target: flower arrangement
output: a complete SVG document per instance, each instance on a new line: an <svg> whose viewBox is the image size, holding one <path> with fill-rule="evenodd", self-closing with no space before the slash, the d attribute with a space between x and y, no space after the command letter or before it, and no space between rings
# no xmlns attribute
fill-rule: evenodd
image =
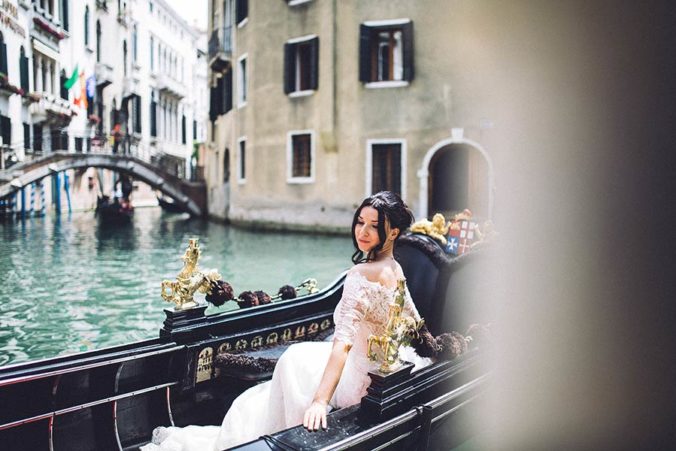
<svg viewBox="0 0 676 451"><path fill-rule="evenodd" d="M3 89L14 94L18 94L22 96L24 95L24 91L22 88L12 85L9 81L7 74L0 72L0 89Z"/></svg>
<svg viewBox="0 0 676 451"><path fill-rule="evenodd" d="M50 24L39 17L34 17L33 22L37 25L44 31L50 34L59 40L63 39L66 35L61 31L52 27Z"/></svg>

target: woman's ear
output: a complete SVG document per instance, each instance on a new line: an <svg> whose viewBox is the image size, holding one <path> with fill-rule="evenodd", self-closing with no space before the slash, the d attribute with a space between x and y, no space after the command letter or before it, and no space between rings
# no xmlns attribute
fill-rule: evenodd
<svg viewBox="0 0 676 451"><path fill-rule="evenodd" d="M394 240L399 236L400 230L399 228L392 228L389 233L391 241L392 240Z"/></svg>

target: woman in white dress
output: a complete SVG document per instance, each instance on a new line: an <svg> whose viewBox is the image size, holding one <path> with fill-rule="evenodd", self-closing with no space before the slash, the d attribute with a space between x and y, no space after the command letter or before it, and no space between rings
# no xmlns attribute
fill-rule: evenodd
<svg viewBox="0 0 676 451"><path fill-rule="evenodd" d="M141 448L145 451L156 450L221 450L256 439L261 436L301 424L311 431L327 427L327 414L330 409L341 408L359 403L370 383L368 373L379 365L367 358L367 339L370 334L382 335L398 280L404 277L401 267L394 259L393 250L397 238L413 221L412 213L397 194L385 191L366 198L355 212L352 227L352 236L356 251L352 258L355 265L346 276L342 297L334 312L335 331L333 342L308 342L291 345L278 361L271 380L248 389L235 400L226 415L220 428L214 426L177 428L157 428L153 435L153 443ZM418 357L410 347L401 351L406 360L414 361L416 369L432 362L428 359ZM419 321L419 316L407 289L404 313Z"/></svg>

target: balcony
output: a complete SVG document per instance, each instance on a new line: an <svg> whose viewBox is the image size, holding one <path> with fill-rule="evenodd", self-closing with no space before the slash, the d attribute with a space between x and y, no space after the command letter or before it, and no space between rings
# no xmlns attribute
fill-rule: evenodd
<svg viewBox="0 0 676 451"><path fill-rule="evenodd" d="M40 7L38 3L33 3L34 16L32 20L34 25L31 30L32 34L36 35L42 38L58 51L58 42L66 37L65 31L61 28L61 23L57 21L49 11Z"/></svg>
<svg viewBox="0 0 676 451"><path fill-rule="evenodd" d="M134 95L140 95L139 84L139 79L133 76L128 76L123 79L123 99Z"/></svg>
<svg viewBox="0 0 676 451"><path fill-rule="evenodd" d="M163 73L159 73L156 77L156 88L161 92L167 95L180 99L186 97L186 89L184 85Z"/></svg>
<svg viewBox="0 0 676 451"><path fill-rule="evenodd" d="M35 103L31 104L29 110L32 115L34 122L41 122L45 121L55 123L66 123L70 121L75 112L69 101L55 96L49 92L30 93L41 98Z"/></svg>
<svg viewBox="0 0 676 451"><path fill-rule="evenodd" d="M110 65L103 63L97 62L95 66L95 75L97 87L102 89L109 85L113 82L113 69Z"/></svg>
<svg viewBox="0 0 676 451"><path fill-rule="evenodd" d="M129 27L129 26L132 22L131 10L125 7L123 11L118 12L117 19L118 23L125 27Z"/></svg>
<svg viewBox="0 0 676 451"><path fill-rule="evenodd" d="M208 44L208 49L209 65L214 71L223 72L231 65L232 59L232 27L221 27L214 30L211 35Z"/></svg>

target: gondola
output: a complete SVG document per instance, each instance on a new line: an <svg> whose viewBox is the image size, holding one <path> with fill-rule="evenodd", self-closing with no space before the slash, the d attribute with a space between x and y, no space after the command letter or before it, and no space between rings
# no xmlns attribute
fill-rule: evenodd
<svg viewBox="0 0 676 451"><path fill-rule="evenodd" d="M104 223L110 223L114 224L125 223L129 223L133 217L134 212L134 208L128 199L115 197L111 202L109 196L98 196L95 214L100 221Z"/></svg>
<svg viewBox="0 0 676 451"><path fill-rule="evenodd" d="M205 304L185 310L165 309L166 319L155 339L93 351L0 367L0 442L2 449L59 450L131 450L150 441L153 428L162 425L219 424L233 399L245 389L269 378L276 359L291 342L329 339L333 328L333 311L341 296L345 273L323 290L292 299L205 316ZM473 432L466 422L481 401L491 374L485 351L479 348L452 360L440 361L412 374L409 366L387 375L371 373L372 383L360 404L330 412L328 430L309 433L301 426L270 434L236 448L244 450L357 449L450 449L468 440ZM396 256L401 263L414 301L434 335L478 320L465 305L476 303L471 282L486 260L484 249L449 258L435 241L423 235L405 234L397 245Z"/></svg>
<svg viewBox="0 0 676 451"><path fill-rule="evenodd" d="M182 207L169 197L161 194L162 193L157 193L156 196L159 206L165 211L171 213L182 213L186 211L186 209Z"/></svg>

